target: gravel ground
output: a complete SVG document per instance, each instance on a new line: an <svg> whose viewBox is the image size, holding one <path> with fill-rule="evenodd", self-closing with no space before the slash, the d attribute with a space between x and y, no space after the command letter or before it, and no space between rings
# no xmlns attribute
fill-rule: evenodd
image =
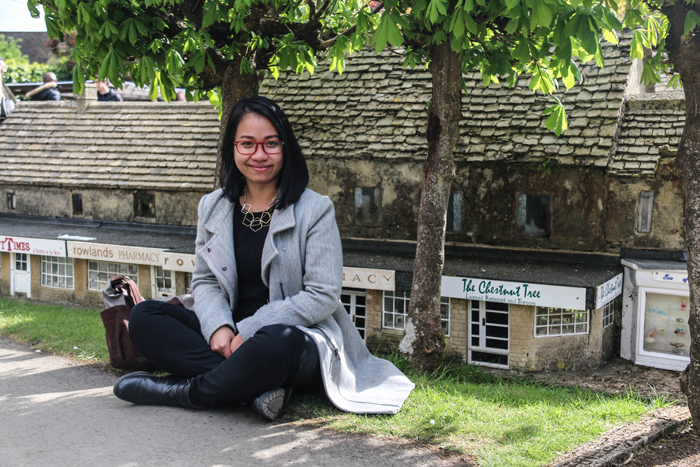
<svg viewBox="0 0 700 467"><path fill-rule="evenodd" d="M700 465L700 437L692 434L689 427L687 427L681 431L663 438L639 451L629 455L624 461L612 465L620 466L639 467L661 466L676 467L696 467Z"/></svg>

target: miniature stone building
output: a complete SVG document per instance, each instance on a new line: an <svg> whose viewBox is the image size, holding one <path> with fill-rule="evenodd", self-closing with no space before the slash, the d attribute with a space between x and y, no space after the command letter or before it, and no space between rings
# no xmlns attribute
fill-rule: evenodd
<svg viewBox="0 0 700 467"><path fill-rule="evenodd" d="M469 93L463 97L463 117L447 222L446 253L441 304L449 354L468 363L520 370L597 366L615 353L619 342L619 295L622 289L621 257L656 255L683 249L682 192L672 163L683 126L682 96L648 98L640 92L638 63L633 66L624 40L621 47L605 46L606 68L584 65L585 83L558 95L567 106L570 129L559 138L545 128L542 112L552 101L528 90L524 79L513 90L504 85L483 88L476 73L464 77ZM28 280L32 298L97 302L99 286L109 275L123 270L138 277L144 297L184 292L190 276L198 198L213 188L218 130L216 111L206 104L130 104L90 103L83 113L70 104L22 103L0 130L0 184L8 199L0 208L0 237L27 244L28 250L10 250L1 243L0 294L22 294L16 285ZM371 350L396 344L403 334L411 287L422 164L427 152L425 120L431 87L430 75L423 70L403 69L399 56L366 52L349 57L344 75L326 72L264 80L261 91L285 108L304 149L311 174L310 188L332 198L343 242L345 270L342 300Z"/></svg>

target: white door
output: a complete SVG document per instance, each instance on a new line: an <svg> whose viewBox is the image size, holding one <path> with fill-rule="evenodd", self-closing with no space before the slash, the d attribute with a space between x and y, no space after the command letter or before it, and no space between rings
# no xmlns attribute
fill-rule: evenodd
<svg viewBox="0 0 700 467"><path fill-rule="evenodd" d="M29 255L25 253L14 253L11 262L11 295L15 295L17 293L23 293L29 298L31 297L30 264L29 259Z"/></svg>
<svg viewBox="0 0 700 467"><path fill-rule="evenodd" d="M509 368L509 305L504 303L471 300L469 318L469 331L468 362L477 365L488 366L500 368Z"/></svg>
<svg viewBox="0 0 700 467"><path fill-rule="evenodd" d="M341 301L354 323L363 340L365 339L366 322L366 292L343 289L341 292Z"/></svg>
<svg viewBox="0 0 700 467"><path fill-rule="evenodd" d="M165 270L159 266L154 266L151 268L152 286L152 298L172 297L176 297L175 273L169 270Z"/></svg>

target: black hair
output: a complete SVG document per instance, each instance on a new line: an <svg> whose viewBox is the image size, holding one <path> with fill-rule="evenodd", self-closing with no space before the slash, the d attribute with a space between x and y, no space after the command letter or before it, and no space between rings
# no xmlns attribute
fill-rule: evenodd
<svg viewBox="0 0 700 467"><path fill-rule="evenodd" d="M298 201L308 184L309 176L308 168L300 147L286 115L280 107L270 99L259 96L255 96L242 99L236 103L230 113L224 135L220 164L219 183L223 190L223 194L230 202L235 203L238 198L244 194L246 181L236 165L233 152L236 132L239 124L243 117L250 113L254 113L269 120L276 129L279 136L283 143L283 161L281 170L277 179L278 196L274 206L277 209L282 209Z"/></svg>

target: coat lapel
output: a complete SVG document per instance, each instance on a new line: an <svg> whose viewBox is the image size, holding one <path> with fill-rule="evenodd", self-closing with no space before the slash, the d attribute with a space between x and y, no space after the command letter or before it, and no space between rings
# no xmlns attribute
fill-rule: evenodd
<svg viewBox="0 0 700 467"><path fill-rule="evenodd" d="M296 224L294 214L294 204L283 209L274 211L270 224L270 228L266 238L261 259L262 279L266 286L270 288L269 279L269 268L272 261L279 253L275 243L275 235L290 228L294 228Z"/></svg>
<svg viewBox="0 0 700 467"><path fill-rule="evenodd" d="M213 234L208 243L210 248L216 252L226 264L230 265L231 269L230 272L233 273L236 269L235 253L233 247L233 210L234 204L230 203L226 198L222 197L217 201L217 205L213 210L208 220L204 223L204 228ZM232 273L224 276L229 284L231 292L235 288L236 284L231 283L227 276L231 277ZM222 273L215 268L217 275Z"/></svg>

